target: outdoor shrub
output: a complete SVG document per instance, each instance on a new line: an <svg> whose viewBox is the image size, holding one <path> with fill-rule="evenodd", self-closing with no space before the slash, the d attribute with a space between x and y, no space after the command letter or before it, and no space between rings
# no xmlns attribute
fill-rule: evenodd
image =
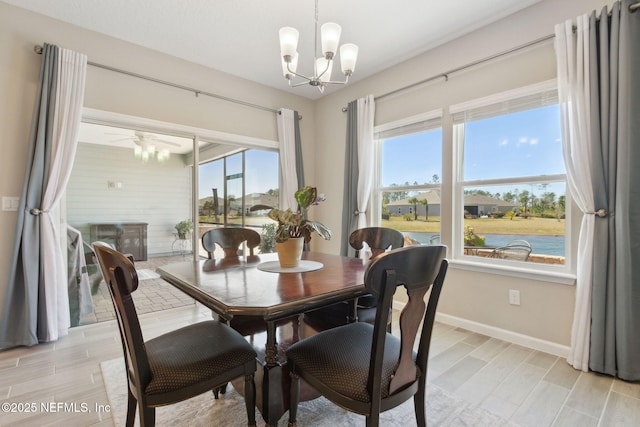
<svg viewBox="0 0 640 427"><path fill-rule="evenodd" d="M260 241L259 248L261 253L268 253L275 252L276 235L277 225L276 223L270 223L262 226L261 243Z"/></svg>

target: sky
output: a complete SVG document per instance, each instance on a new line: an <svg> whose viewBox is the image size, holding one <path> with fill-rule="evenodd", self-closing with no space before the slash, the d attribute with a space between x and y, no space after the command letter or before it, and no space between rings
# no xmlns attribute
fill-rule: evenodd
<svg viewBox="0 0 640 427"><path fill-rule="evenodd" d="M539 108L466 123L463 168L464 180L495 179L527 176L561 174L565 173L561 142L561 131L557 104ZM385 141L383 145L382 186L389 186L393 184L433 183L433 174L438 175L442 183L442 129L437 129L420 133L393 138ZM545 191L554 191L556 195L565 194L565 185L550 184L546 189L536 185L520 184L515 186L485 187L490 193L503 192L515 189L528 191L539 194Z"/></svg>
<svg viewBox="0 0 640 427"><path fill-rule="evenodd" d="M258 150L247 150L245 159L246 181L246 194L257 193L265 193L270 189L277 189L279 184L278 171L278 154L272 151ZM218 196L223 197L224 176L223 159L201 165L199 169L199 198L212 197L212 188L218 188ZM227 157L227 176L233 176L242 172L241 153ZM228 194L238 197L242 196L242 178L232 178L227 181L228 189Z"/></svg>
<svg viewBox="0 0 640 427"><path fill-rule="evenodd" d="M565 174L560 135L560 129L558 105L534 109L466 123L463 167L465 180L471 180L557 174ZM393 184L434 183L434 174L442 181L442 129L437 129L385 140L382 150L382 186L389 186ZM246 193L263 192L278 188L278 156L275 152L259 150L248 150L246 156ZM199 198L211 197L213 187L218 188L218 195L222 198L224 181L222 160L200 165ZM522 184L513 186L485 187L492 193L514 190L527 190L538 195L545 191L553 191L556 195L565 194L565 185L552 184L545 188L535 185ZM241 155L237 154L227 158L227 175L233 175L241 172ZM242 179L231 179L227 181L229 194L237 196L242 195Z"/></svg>

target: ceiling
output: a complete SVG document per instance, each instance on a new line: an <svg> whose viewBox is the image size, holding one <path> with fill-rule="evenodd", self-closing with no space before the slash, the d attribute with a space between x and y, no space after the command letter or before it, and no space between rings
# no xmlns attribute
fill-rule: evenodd
<svg viewBox="0 0 640 427"><path fill-rule="evenodd" d="M165 149L174 154L187 154L193 152L193 140L189 138L178 137L169 135L137 131L133 129L122 128L83 122L80 125L78 133L78 141L85 143L107 145L112 147L135 148L136 145L141 146L148 142L155 146L157 150ZM200 141L200 147L212 144Z"/></svg>
<svg viewBox="0 0 640 427"><path fill-rule="evenodd" d="M322 96L318 90L307 85L297 88L288 88L286 80L282 77L278 36L279 27L292 26L300 31L298 72L311 75L314 47L315 0L54 0L0 0L69 23L269 86L313 99ZM342 25L341 43L353 43L359 46L358 61L351 82L367 77L446 42L491 23L542 0L331 0L319 0L319 24L332 21ZM339 66L335 66L332 80L341 80ZM339 90L340 86L330 86L324 94Z"/></svg>

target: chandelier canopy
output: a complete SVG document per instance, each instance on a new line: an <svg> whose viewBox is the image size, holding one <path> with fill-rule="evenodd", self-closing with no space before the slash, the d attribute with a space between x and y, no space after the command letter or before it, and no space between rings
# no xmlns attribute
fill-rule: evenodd
<svg viewBox="0 0 640 427"><path fill-rule="evenodd" d="M335 54L338 48L341 31L341 27L335 23L326 23L321 26L321 43L322 55L318 56L318 44L317 40L318 30L318 0L316 0L315 5L314 71L311 77L301 74L297 72L298 60L297 46L300 33L293 27L283 27L279 31L283 75L288 80L290 88L307 84L317 87L323 94L326 84L347 84L349 76L354 72L359 47L354 44L343 44L340 48L340 56L341 70L345 77L345 81L332 81L331 76ZM294 83L294 77L300 77L303 81Z"/></svg>

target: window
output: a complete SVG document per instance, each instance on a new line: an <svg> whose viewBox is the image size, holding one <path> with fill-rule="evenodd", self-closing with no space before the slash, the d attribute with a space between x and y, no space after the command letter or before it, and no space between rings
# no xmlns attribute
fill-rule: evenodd
<svg viewBox="0 0 640 427"><path fill-rule="evenodd" d="M460 248L456 253L463 257L487 257L510 262L519 261L564 265L566 254L566 237L565 226L568 214L566 199L566 178L562 149L559 110L555 85L551 81L520 90L452 107L457 165L457 181L454 185L454 238ZM519 249L510 250L510 245Z"/></svg>
<svg viewBox="0 0 640 427"><path fill-rule="evenodd" d="M278 176L279 158L277 152L264 150L248 149L204 163L199 166L199 178L200 222L204 224L215 224L229 226L235 225L239 226L260 228L265 224L273 222L266 216L270 208L278 206Z"/></svg>
<svg viewBox="0 0 640 427"><path fill-rule="evenodd" d="M408 238L424 244L429 244L440 237L440 186L442 174L442 144L441 111L437 111L376 127L375 136L377 143L378 175L372 203L377 212L376 216L381 226L399 230Z"/></svg>

